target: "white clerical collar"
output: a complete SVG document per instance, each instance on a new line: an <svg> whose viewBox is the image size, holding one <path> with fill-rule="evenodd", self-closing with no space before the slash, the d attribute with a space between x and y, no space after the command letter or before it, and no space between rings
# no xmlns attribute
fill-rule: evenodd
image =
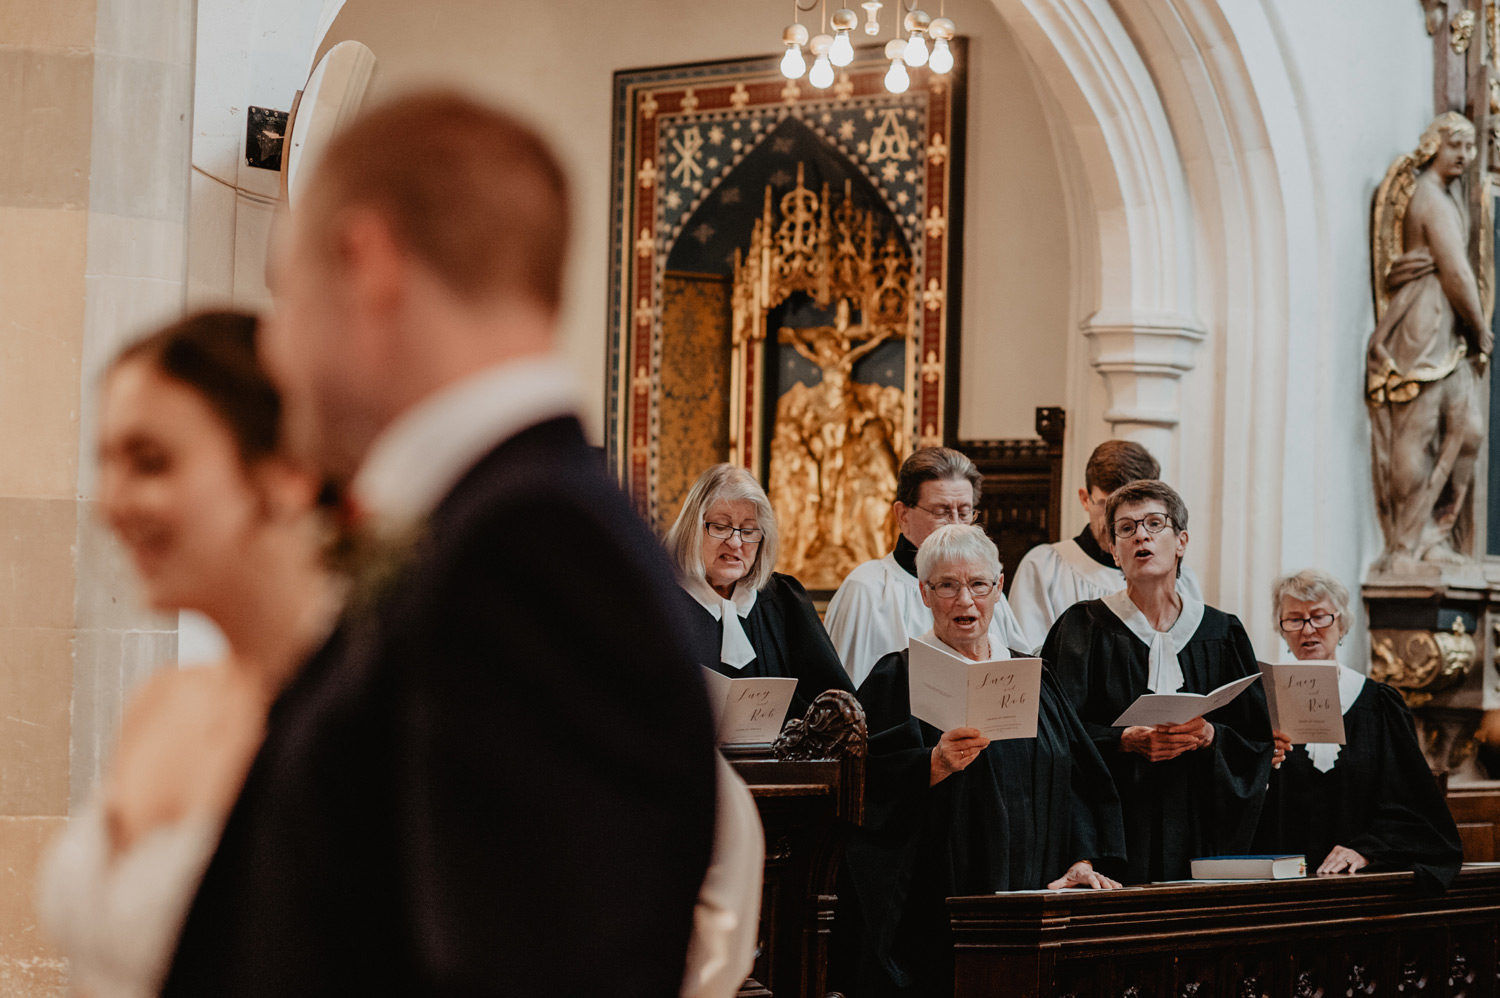
<svg viewBox="0 0 1500 998"><path fill-rule="evenodd" d="M695 578L683 583L684 590L715 619L721 622L721 639L720 662L735 668L743 668L757 656L739 621L748 616L757 599L758 591L747 585L736 583L732 598L721 597L703 578Z"/></svg>
<svg viewBox="0 0 1500 998"><path fill-rule="evenodd" d="M1354 703L1363 690L1367 676L1340 664L1339 683L1339 694L1342 714L1346 716ZM1322 772L1327 773L1336 765L1342 746L1336 743L1308 743L1305 747L1315 768Z"/></svg>
<svg viewBox="0 0 1500 998"><path fill-rule="evenodd" d="M1177 619L1169 630L1164 632L1157 631L1139 608L1131 600L1127 589L1105 596L1102 601L1138 639L1149 647L1148 688L1155 693L1169 693L1181 690L1185 681L1177 656L1196 633L1202 621L1205 607L1203 602L1179 591L1182 607Z"/></svg>
<svg viewBox="0 0 1500 998"><path fill-rule="evenodd" d="M935 629L927 632L916 639L935 647L943 649L960 658L968 659L967 655L954 648L936 636ZM1008 660L1012 657L1009 649L1002 643L997 643L994 639L994 632L992 628L988 633L990 638L990 653L987 661L993 661Z"/></svg>
<svg viewBox="0 0 1500 998"><path fill-rule="evenodd" d="M378 529L407 527L428 515L461 478L486 452L520 431L538 423L575 412L579 396L576 379L568 365L554 355L542 355L483 370L434 393L406 411L382 431L372 445L352 485L352 493Z"/></svg>

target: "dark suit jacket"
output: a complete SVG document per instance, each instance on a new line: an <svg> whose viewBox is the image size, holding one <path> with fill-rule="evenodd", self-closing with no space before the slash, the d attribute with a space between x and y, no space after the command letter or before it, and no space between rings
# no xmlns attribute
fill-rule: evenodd
<svg viewBox="0 0 1500 998"><path fill-rule="evenodd" d="M673 576L658 544L596 462L574 419L558 419L525 430L485 456L439 505L409 563L371 613L352 613L276 702L267 733L189 914L164 994L187 996L359 994L674 995L680 987L693 904L708 862L714 814L713 731L701 677L686 650Z"/></svg>

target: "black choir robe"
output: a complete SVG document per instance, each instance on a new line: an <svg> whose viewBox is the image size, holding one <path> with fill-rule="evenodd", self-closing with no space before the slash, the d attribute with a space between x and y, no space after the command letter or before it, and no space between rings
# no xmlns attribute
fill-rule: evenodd
<svg viewBox="0 0 1500 998"><path fill-rule="evenodd" d="M1188 878L1193 857L1246 853L1255 833L1269 776L1273 746L1264 692L1256 683L1229 704L1206 716L1216 729L1213 745L1156 764L1120 748L1121 729L1110 723L1147 690L1149 649L1100 599L1075 604L1056 621L1041 651L1112 773L1124 814L1128 859L1123 880L1132 883ZM1245 630L1236 617L1206 606L1199 628L1178 655L1187 692L1207 693L1229 681L1258 671L1257 660Z"/></svg>
<svg viewBox="0 0 1500 998"><path fill-rule="evenodd" d="M952 994L952 938L944 903L947 897L1044 888L1082 858L1106 871L1124 858L1124 839L1118 798L1104 763L1050 672L1043 671L1037 738L994 741L967 767L930 787L930 756L942 733L909 713L908 650L883 656L859 690L870 732L865 827L854 830L847 848L845 890L840 893L839 970L847 980L830 982L854 996Z"/></svg>
<svg viewBox="0 0 1500 998"><path fill-rule="evenodd" d="M773 572L770 581L758 594L749 614L739 621L757 657L739 669L719 661L723 623L684 593L691 640L700 664L732 678L761 677L787 677L799 679L788 717L801 717L816 697L830 688L854 693L853 687L805 589L794 577Z"/></svg>
<svg viewBox="0 0 1500 998"><path fill-rule="evenodd" d="M1440 892L1450 885L1462 862L1462 849L1456 825L1419 745L1410 713L1397 690L1369 679L1344 716L1345 742L1332 769L1325 773L1317 770L1304 746L1294 745L1280 769L1273 772L1255 847L1257 852L1305 853L1310 874L1337 844L1352 849L1369 860L1368 871L1414 869L1424 890Z"/></svg>

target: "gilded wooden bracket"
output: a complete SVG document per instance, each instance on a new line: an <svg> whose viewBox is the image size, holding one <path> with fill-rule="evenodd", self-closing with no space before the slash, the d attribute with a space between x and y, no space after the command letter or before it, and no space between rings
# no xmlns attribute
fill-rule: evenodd
<svg viewBox="0 0 1500 998"><path fill-rule="evenodd" d="M1431 700L1433 694L1457 684L1467 675L1477 661L1478 649L1473 636L1466 631L1462 619L1456 619L1450 632L1382 629L1371 630L1371 678L1400 688L1410 706L1417 707Z"/></svg>

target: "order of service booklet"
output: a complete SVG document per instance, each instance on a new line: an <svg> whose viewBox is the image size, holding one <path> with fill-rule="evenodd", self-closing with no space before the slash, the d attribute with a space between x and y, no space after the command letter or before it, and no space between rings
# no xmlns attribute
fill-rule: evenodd
<svg viewBox="0 0 1500 998"><path fill-rule="evenodd" d="M1260 664L1268 694L1268 705L1272 726L1288 735L1293 744L1323 743L1346 744L1339 688L1340 666L1335 661L1307 660Z"/></svg>
<svg viewBox="0 0 1500 998"><path fill-rule="evenodd" d="M705 680L717 727L717 742L722 745L743 744L761 744L773 742L779 734L798 682L794 677L761 677L731 678L704 667Z"/></svg>
<svg viewBox="0 0 1500 998"><path fill-rule="evenodd" d="M1206 694L1180 692L1172 693L1145 693L1129 706L1113 723L1113 727L1170 725L1180 724L1211 712L1229 703L1252 684L1262 678L1260 672L1231 681Z"/></svg>
<svg viewBox="0 0 1500 998"><path fill-rule="evenodd" d="M999 659L975 662L919 637L912 639L909 652L909 696L912 715L944 731L962 727L974 727L992 741L1036 737L1042 663L1038 658Z"/></svg>

